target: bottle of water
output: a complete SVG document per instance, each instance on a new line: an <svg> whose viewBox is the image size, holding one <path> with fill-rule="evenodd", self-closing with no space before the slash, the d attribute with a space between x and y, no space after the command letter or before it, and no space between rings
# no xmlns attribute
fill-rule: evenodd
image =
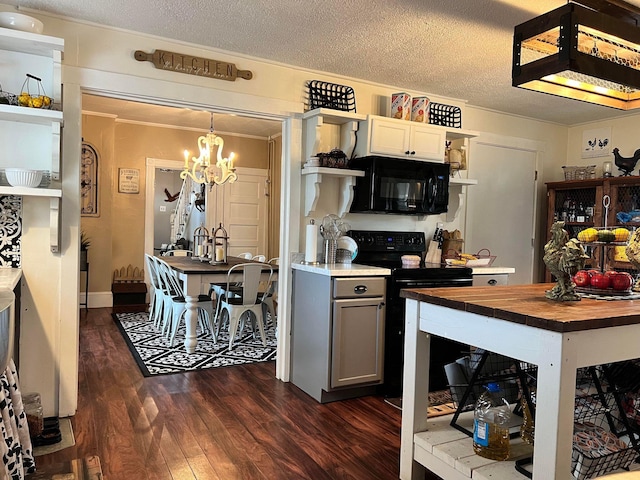
<svg viewBox="0 0 640 480"><path fill-rule="evenodd" d="M474 414L473 449L475 453L486 458L501 461L508 459L510 454L510 441L508 425L511 415L511 411L508 401L503 397L503 393L498 383L489 383L476 403Z"/></svg>

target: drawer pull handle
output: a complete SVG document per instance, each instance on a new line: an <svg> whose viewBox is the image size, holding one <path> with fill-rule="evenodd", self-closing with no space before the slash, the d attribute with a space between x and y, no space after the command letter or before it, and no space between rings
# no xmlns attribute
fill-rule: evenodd
<svg viewBox="0 0 640 480"><path fill-rule="evenodd" d="M354 293L359 295L362 294L366 293L367 291L368 290L366 285L358 285L354 287Z"/></svg>
<svg viewBox="0 0 640 480"><path fill-rule="evenodd" d="M490 279L488 282L489 285L493 285L492 286L497 284L497 280L495 279Z"/></svg>

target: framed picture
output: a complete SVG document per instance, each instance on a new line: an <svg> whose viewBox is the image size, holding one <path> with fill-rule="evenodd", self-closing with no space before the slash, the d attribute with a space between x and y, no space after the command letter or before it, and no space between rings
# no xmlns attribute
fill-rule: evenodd
<svg viewBox="0 0 640 480"><path fill-rule="evenodd" d="M611 127L588 130L583 131L582 152L581 158L606 157L611 155Z"/></svg>
<svg viewBox="0 0 640 480"><path fill-rule="evenodd" d="M119 168L118 185L118 193L135 194L139 194L139 183L140 177L139 169L125 168Z"/></svg>

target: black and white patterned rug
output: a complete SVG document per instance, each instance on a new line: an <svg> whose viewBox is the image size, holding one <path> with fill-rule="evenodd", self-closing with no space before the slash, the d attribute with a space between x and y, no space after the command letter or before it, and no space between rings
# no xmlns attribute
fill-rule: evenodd
<svg viewBox="0 0 640 480"><path fill-rule="evenodd" d="M154 327L147 313L116 313L113 317L142 372L145 377L185 372L220 367L275 360L277 343L274 323L268 321L265 327L267 346L263 346L259 333L254 339L249 327L234 342L233 350L228 350L228 331L221 332L217 344L214 344L210 334L197 329L197 345L196 352L190 354L185 351L184 344L185 333L184 322L177 332L173 348L169 343Z"/></svg>

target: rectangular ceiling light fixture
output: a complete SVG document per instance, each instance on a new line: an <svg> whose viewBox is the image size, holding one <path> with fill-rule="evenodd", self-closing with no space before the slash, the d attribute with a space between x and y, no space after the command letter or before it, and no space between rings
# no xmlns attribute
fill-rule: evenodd
<svg viewBox="0 0 640 480"><path fill-rule="evenodd" d="M625 110L640 108L640 27L574 3L569 3L515 27L514 34L512 72L512 85L518 87Z"/></svg>

